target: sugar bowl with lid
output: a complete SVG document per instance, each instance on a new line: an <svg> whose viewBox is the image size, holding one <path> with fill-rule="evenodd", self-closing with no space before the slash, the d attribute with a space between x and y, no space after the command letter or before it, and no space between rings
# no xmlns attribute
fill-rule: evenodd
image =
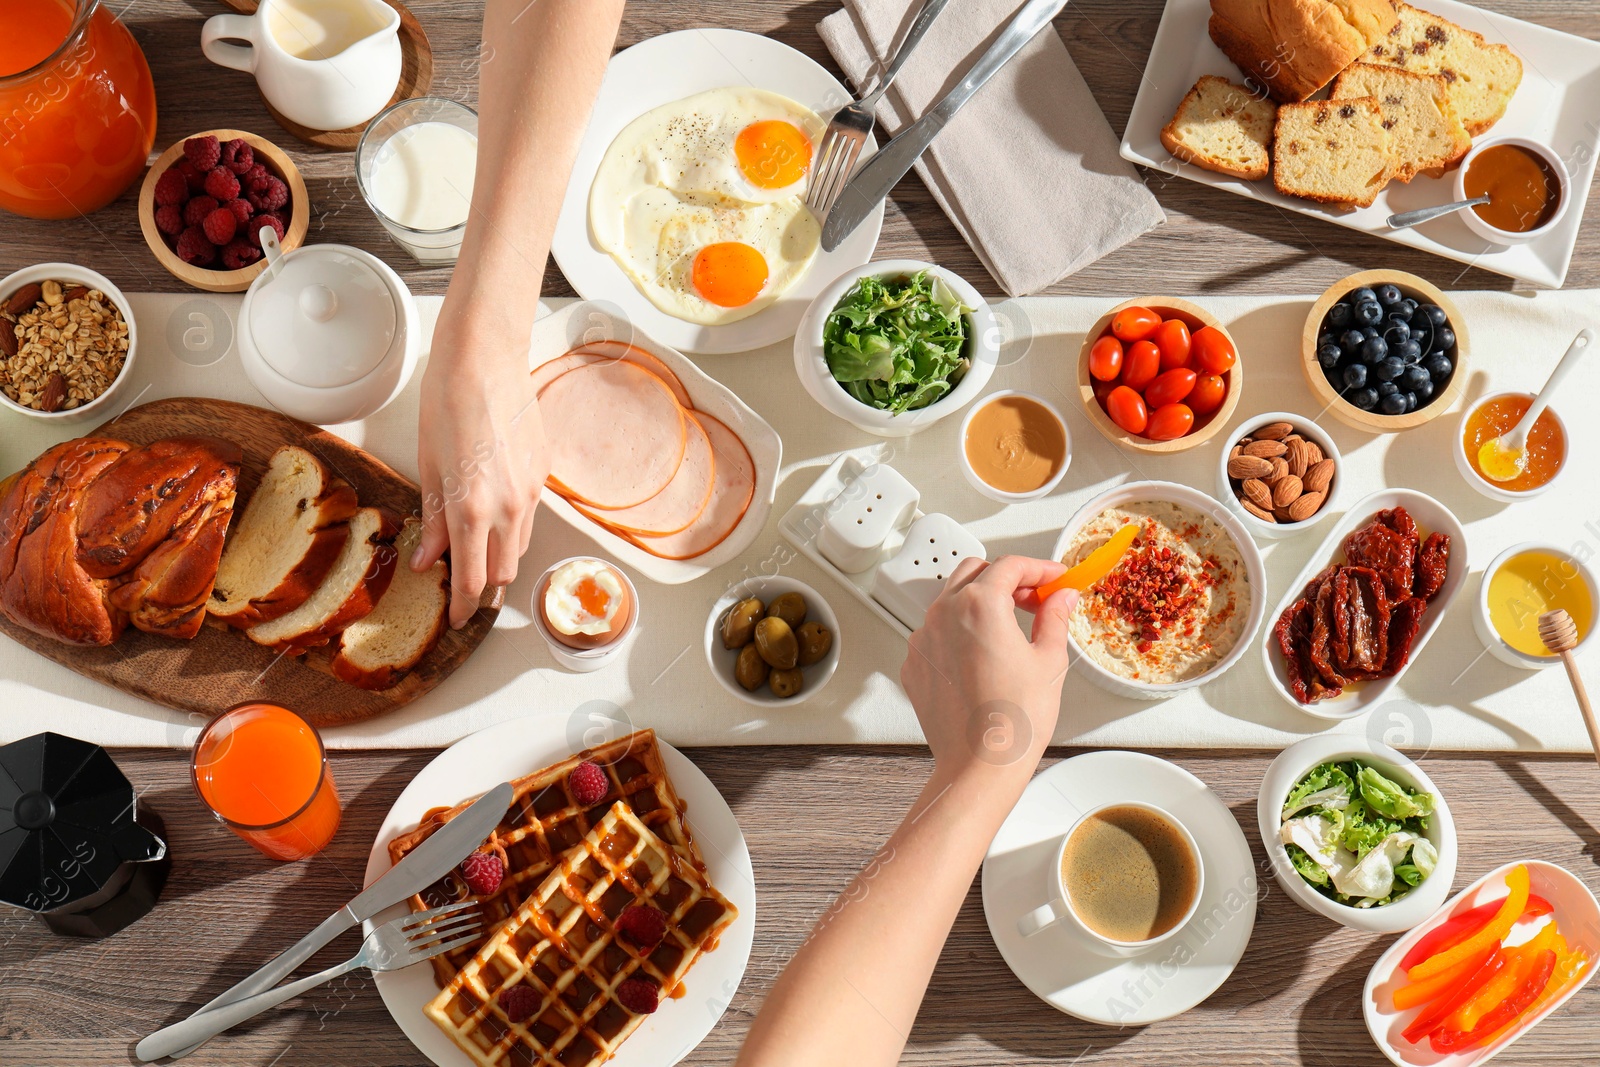
<svg viewBox="0 0 1600 1067"><path fill-rule="evenodd" d="M250 286L240 312L239 346L244 369L252 384L276 408L305 422L328 425L368 418L391 402L409 381L418 361L421 338L416 304L401 278L377 257L354 247L332 244L309 245L284 253L268 230L262 244L270 265Z"/></svg>

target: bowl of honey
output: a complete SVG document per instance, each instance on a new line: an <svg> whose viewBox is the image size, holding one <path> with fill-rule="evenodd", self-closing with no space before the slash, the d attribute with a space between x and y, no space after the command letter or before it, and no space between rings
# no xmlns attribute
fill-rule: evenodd
<svg viewBox="0 0 1600 1067"><path fill-rule="evenodd" d="M1534 394L1511 392L1490 395L1468 408L1460 424L1454 456L1460 475L1482 495L1501 502L1514 503L1547 491L1566 470L1569 448L1567 427L1553 407L1546 407L1529 431L1521 467L1506 467L1507 457L1505 451L1484 448L1490 441L1513 430L1534 401Z"/></svg>
<svg viewBox="0 0 1600 1067"><path fill-rule="evenodd" d="M1465 156L1455 175L1455 199L1460 200L1489 196L1489 203L1476 205L1458 214L1473 233L1495 244L1508 245L1530 242L1554 230L1568 210L1570 178L1563 160L1547 146L1525 138L1507 137L1481 141Z"/></svg>
<svg viewBox="0 0 1600 1067"><path fill-rule="evenodd" d="M1596 604L1600 599L1600 589L1591 570L1569 552L1552 544L1528 542L1514 545L1497 556L1485 570L1474 616L1474 627L1489 653L1507 664L1528 669L1540 669L1560 662L1560 657L1547 650L1539 634L1539 617L1546 612L1563 609L1571 616L1578 630L1577 650L1585 646L1594 629Z"/></svg>

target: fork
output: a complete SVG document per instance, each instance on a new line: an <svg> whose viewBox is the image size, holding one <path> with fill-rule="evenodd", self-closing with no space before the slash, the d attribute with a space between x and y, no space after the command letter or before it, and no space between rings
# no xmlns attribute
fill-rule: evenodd
<svg viewBox="0 0 1600 1067"><path fill-rule="evenodd" d="M141 1061L148 1062L167 1057L225 1031L274 1006L360 967L376 972L398 970L470 943L482 928L479 917L466 911L477 907L477 901L466 901L431 910L404 916L375 929L355 957L322 972L192 1016L149 1035L138 1043L134 1052Z"/></svg>
<svg viewBox="0 0 1600 1067"><path fill-rule="evenodd" d="M863 146L875 125L874 110L880 100L949 0L926 0L881 81L870 94L839 109L831 118L823 139L808 191L807 204L816 215L825 216L853 171Z"/></svg>

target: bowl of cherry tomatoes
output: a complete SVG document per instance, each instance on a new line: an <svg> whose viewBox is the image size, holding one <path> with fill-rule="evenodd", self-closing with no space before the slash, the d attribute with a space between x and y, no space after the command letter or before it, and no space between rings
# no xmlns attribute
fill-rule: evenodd
<svg viewBox="0 0 1600 1067"><path fill-rule="evenodd" d="M1104 315L1087 333L1079 356L1078 383L1083 406L1091 422L1106 438L1131 451L1153 454L1176 454L1203 444L1226 426L1238 403L1244 381L1235 341L1215 316L1199 306L1176 297L1148 296L1122 302Z"/></svg>

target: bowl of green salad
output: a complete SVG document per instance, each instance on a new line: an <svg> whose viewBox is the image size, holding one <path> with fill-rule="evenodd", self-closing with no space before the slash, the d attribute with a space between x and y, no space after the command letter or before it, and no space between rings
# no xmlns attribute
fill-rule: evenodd
<svg viewBox="0 0 1600 1067"><path fill-rule="evenodd" d="M1452 815L1440 792L1417 764L1392 747L1358 736L1327 735L1308 738L1285 749L1267 770L1258 799L1258 825L1278 885L1304 908L1352 928L1380 934L1407 931L1435 913L1449 895L1457 867L1457 837Z"/></svg>
<svg viewBox="0 0 1600 1067"><path fill-rule="evenodd" d="M807 392L828 411L866 432L885 437L909 436L962 409L984 391L998 359L998 333L989 305L966 280L938 266L913 260L873 262L839 276L814 299L797 329L794 351L797 375Z"/></svg>

